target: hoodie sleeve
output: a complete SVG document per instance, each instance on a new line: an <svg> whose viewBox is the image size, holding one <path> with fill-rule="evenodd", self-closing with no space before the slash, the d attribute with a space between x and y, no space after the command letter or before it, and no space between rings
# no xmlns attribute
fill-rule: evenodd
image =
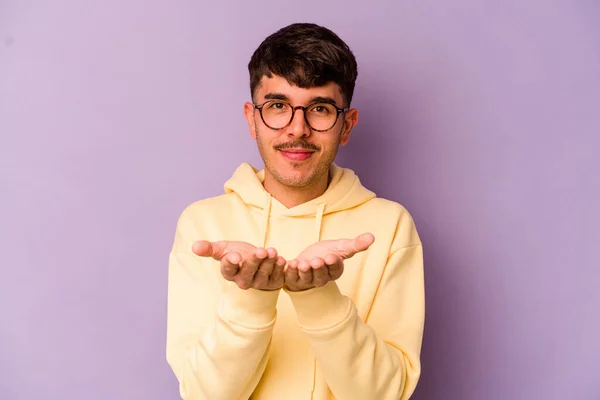
<svg viewBox="0 0 600 400"><path fill-rule="evenodd" d="M299 324L311 343L318 365L335 397L341 399L397 399L406 400L413 394L420 375L420 354L424 322L424 283L422 245L418 244L394 251L388 258L382 279L365 323L358 315L356 307L349 297L342 295L336 283L332 281L323 287L301 292L289 292L296 311Z"/></svg>
<svg viewBox="0 0 600 400"><path fill-rule="evenodd" d="M246 290L239 289L236 284L230 285L220 276L219 263L213 260L199 257L191 252L191 244L199 237L183 215L179 221L174 245L169 258L167 337L167 360L179 382L179 389L182 399L248 399L256 387L266 367L273 329L276 318L276 302L280 291L267 292L252 289Z"/></svg>

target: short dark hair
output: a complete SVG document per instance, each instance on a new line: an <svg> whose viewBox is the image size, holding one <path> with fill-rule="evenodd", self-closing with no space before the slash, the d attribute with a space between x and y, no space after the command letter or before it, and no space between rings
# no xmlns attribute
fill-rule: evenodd
<svg viewBox="0 0 600 400"><path fill-rule="evenodd" d="M357 62L352 52L345 42L329 29L312 23L296 23L287 26L268 36L255 51L248 65L250 76L250 86L252 98L263 76L272 77L273 74L283 77L291 84L303 88L317 87L333 82L339 85L347 107L351 102L357 76Z"/></svg>

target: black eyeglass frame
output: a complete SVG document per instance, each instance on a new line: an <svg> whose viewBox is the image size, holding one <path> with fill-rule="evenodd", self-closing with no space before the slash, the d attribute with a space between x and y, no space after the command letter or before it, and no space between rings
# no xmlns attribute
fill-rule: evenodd
<svg viewBox="0 0 600 400"><path fill-rule="evenodd" d="M281 100L268 100L261 104L253 104L254 108L259 110L259 113L264 124L271 129L276 130L281 130L286 128L293 121L295 114L296 110L301 109L303 112L305 122L309 126L311 130L318 132L325 132L331 130L336 124L340 114L346 112L350 110L350 108L339 108L336 104L329 102L325 102L321 101L312 103L306 106L293 106L288 102ZM335 108L337 113L332 125L328 129L321 130L313 128L308 120L306 110L309 108L319 104L327 104L331 105ZM279 128L274 128L267 124L263 116L262 111L263 107L268 103L281 103L288 104L292 109L292 113L289 121L283 127Z"/></svg>

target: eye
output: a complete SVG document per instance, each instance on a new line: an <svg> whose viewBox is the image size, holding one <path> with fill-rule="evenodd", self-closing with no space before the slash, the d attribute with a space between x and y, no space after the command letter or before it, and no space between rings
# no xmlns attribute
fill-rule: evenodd
<svg viewBox="0 0 600 400"><path fill-rule="evenodd" d="M329 104L314 104L310 109L311 112L318 114L325 115L329 114L333 112L333 107Z"/></svg>
<svg viewBox="0 0 600 400"><path fill-rule="evenodd" d="M286 108L286 103L280 102L273 102L269 104L268 107L269 108L277 110L282 110Z"/></svg>

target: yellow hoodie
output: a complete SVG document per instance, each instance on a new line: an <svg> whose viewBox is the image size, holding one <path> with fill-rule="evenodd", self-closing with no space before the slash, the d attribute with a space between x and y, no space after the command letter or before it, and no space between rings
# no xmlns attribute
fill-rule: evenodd
<svg viewBox="0 0 600 400"><path fill-rule="evenodd" d="M414 390L420 375L420 354L424 321L424 283L422 246L411 216L400 204L380 198L362 186L358 178L351 170L332 165L330 185L323 196L289 209L268 194L263 187L264 173L244 162L225 185L225 194L196 202L186 208L179 218L169 263L167 340L167 359L180 383L180 393L183 399L235 400L240 399L354 399L367 400L408 399ZM218 260L196 256L190 249L195 240L224 240L245 241L259 247L273 247L287 260L293 259L308 246L320 240L353 238L364 232L373 232L376 241L369 249L347 260L341 278L322 287L301 292L244 290L221 276Z"/></svg>

